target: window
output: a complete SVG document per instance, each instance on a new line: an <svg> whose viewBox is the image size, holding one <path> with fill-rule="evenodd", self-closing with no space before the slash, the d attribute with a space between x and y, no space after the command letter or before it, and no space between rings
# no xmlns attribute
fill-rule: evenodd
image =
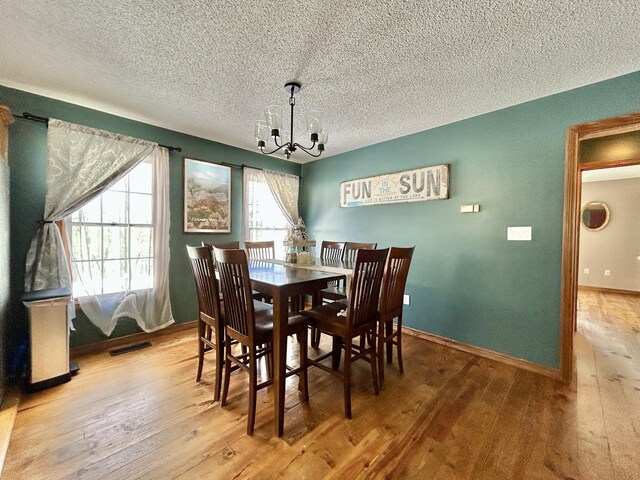
<svg viewBox="0 0 640 480"><path fill-rule="evenodd" d="M243 173L244 177L244 193L245 241L265 241L274 240L276 255L278 258L282 250L282 243L288 231L289 225L280 208L277 204L261 170L245 168Z"/></svg>
<svg viewBox="0 0 640 480"><path fill-rule="evenodd" d="M123 292L153 288L153 272L154 264L152 210L152 188L153 174L151 161L143 161L105 192L74 213L71 218L71 240L73 283L73 294L77 297Z"/></svg>

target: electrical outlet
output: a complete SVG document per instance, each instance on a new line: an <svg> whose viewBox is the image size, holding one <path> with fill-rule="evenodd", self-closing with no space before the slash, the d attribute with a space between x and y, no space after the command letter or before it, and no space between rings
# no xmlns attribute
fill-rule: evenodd
<svg viewBox="0 0 640 480"><path fill-rule="evenodd" d="M507 227L507 241L532 241L532 226L522 226L520 227Z"/></svg>
<svg viewBox="0 0 640 480"><path fill-rule="evenodd" d="M588 268L584 268L584 274L590 274L590 269Z"/></svg>
<svg viewBox="0 0 640 480"><path fill-rule="evenodd" d="M604 274L605 276L609 276L611 275L611 271L607 269L608 270L604 270Z"/></svg>
<svg viewBox="0 0 640 480"><path fill-rule="evenodd" d="M410 305L410 295L405 294L403 298L403 304L406 305Z"/></svg>

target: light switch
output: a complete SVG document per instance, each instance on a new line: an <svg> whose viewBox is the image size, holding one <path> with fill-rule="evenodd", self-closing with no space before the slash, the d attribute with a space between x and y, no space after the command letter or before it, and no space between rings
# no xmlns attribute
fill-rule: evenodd
<svg viewBox="0 0 640 480"><path fill-rule="evenodd" d="M403 297L403 304L406 305L410 305L410 295L405 294Z"/></svg>
<svg viewBox="0 0 640 480"><path fill-rule="evenodd" d="M532 237L532 226L520 226L518 227L507 227L507 241L531 241Z"/></svg>
<svg viewBox="0 0 640 480"><path fill-rule="evenodd" d="M584 274L590 274L590 269L588 268L584 268Z"/></svg>
<svg viewBox="0 0 640 480"><path fill-rule="evenodd" d="M470 204L466 205L461 205L460 208L460 213L478 213L480 210L480 205L478 204Z"/></svg>

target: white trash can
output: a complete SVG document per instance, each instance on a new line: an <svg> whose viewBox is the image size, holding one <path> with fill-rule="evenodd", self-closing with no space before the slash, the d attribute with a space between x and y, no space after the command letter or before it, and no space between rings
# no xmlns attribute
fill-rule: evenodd
<svg viewBox="0 0 640 480"><path fill-rule="evenodd" d="M30 357L29 390L33 391L48 388L71 380L69 357L69 334L68 305L71 300L71 291L67 288L52 289L32 291L23 295L22 300L28 311L30 332Z"/></svg>

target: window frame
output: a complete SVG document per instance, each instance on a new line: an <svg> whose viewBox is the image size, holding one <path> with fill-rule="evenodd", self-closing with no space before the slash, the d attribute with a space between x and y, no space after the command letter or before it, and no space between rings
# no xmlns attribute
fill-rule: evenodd
<svg viewBox="0 0 640 480"><path fill-rule="evenodd" d="M73 281L74 265L99 262L101 275L100 284L100 293L95 293L95 297L124 294L128 292L143 292L153 290L153 284L147 287L123 290L104 293L104 270L105 262L112 261L128 261L128 283L131 287L131 263L136 260L150 260L151 283L153 283L153 270L155 266L155 248L154 241L156 233L156 226L153 222L154 194L153 184L151 181L151 188L150 192L131 191L128 176L141 165L147 163L151 168L151 178L153 178L153 164L148 157L137 164L109 187L92 200L100 199L100 216L102 220L104 213L102 208L103 196L108 192L126 193L125 204L125 214L127 218L131 218L130 212L132 207L131 194L148 196L151 200L151 214L150 223L112 222L82 222L74 221L73 217L82 207L67 217L68 223L64 220L57 222L60 230L70 271L73 295L76 305L80 306L79 299L94 296L92 295L78 295L73 288ZM97 259L75 260L72 255L73 251L73 227L100 227L100 243L101 257ZM129 256L125 257L119 256L115 258L104 258L104 236L106 227L118 227L127 229L127 242L126 246ZM153 256L131 256L132 235L130 231L134 228L144 228L150 230L150 248ZM126 190L112 190L122 179L127 179Z"/></svg>
<svg viewBox="0 0 640 480"><path fill-rule="evenodd" d="M282 242L278 245L280 235L284 241L284 238L289 230L290 226L286 218L279 207L275 198L272 193L266 180L263 175L261 182L254 178L259 176L258 172L262 173L261 169L253 169L256 173L251 172L251 178L247 179L243 179L243 203L244 231L243 236L246 241L267 241L274 240L276 256L277 258L282 250ZM249 201L250 197L255 196L252 190L247 190L250 183L262 184L268 191L275 207L273 210L276 211L282 220L282 227L278 226L266 227L255 227L250 224L250 219L255 219L254 213L256 205L255 201ZM266 237L254 238L251 234L255 232L270 232L273 234ZM281 231L282 235L276 234Z"/></svg>

